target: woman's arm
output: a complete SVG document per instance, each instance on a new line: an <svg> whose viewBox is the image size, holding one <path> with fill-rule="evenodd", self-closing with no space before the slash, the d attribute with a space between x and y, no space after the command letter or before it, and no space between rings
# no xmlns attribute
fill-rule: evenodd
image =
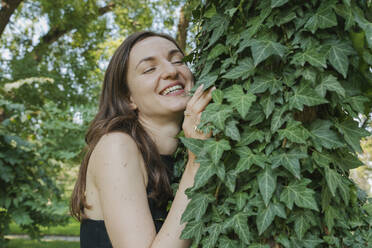
<svg viewBox="0 0 372 248"><path fill-rule="evenodd" d="M190 246L190 240L180 240L180 236L185 224L180 224L181 217L187 206L189 200L185 194L186 189L193 186L194 182L194 178L199 166L195 161L195 156L189 151L189 158L178 189L167 217L164 222L162 227L157 235L148 204L144 175L145 171L141 170L141 163L142 159L141 154L132 138L128 135L124 133L111 133L101 138L92 155L90 163L96 186L99 191L100 204L108 233L111 241L114 248L127 248L131 247L142 248L185 248ZM183 128L186 137L197 138L206 138L210 136L196 132L194 127L198 124L202 111L211 99L211 90L203 93L200 88L190 100L187 109L192 115L185 117Z"/></svg>
<svg viewBox="0 0 372 248"><path fill-rule="evenodd" d="M169 247L176 248L180 247L185 248L189 247L191 243L190 240L183 240L179 239L186 223L181 225L180 223L182 215L186 208L189 201L185 193L186 189L194 185L194 178L200 164L195 163L195 156L192 152L188 150L188 160L172 205L167 217L163 225L153 243L152 248ZM203 85L198 88L193 96L187 104L186 112L189 114L185 118L182 127L186 138L205 139L210 137L212 133L206 134L197 131L195 127L199 124L202 112L210 101L212 97L211 95L215 87L211 88L205 92L202 91Z"/></svg>
<svg viewBox="0 0 372 248"><path fill-rule="evenodd" d="M143 171L141 167L142 156L135 142L128 134L116 132L110 133L102 137L96 146L90 160L90 167L99 196L100 204L107 231L113 247L118 248L127 248L131 247L146 248L150 247L156 234L156 231L148 204L144 175Z"/></svg>

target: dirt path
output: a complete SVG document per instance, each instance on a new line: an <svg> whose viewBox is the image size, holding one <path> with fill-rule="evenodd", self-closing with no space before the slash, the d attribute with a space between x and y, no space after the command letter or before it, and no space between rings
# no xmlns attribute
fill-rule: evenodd
<svg viewBox="0 0 372 248"><path fill-rule="evenodd" d="M62 241L79 242L80 240L81 239L77 236L69 236L51 235L46 235L41 238L42 241ZM16 234L12 235L5 235L5 238L8 239L29 239L31 238L27 235L19 235Z"/></svg>

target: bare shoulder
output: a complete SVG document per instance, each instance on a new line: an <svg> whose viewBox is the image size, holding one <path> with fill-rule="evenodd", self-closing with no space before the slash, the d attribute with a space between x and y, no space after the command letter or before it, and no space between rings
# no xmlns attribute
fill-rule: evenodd
<svg viewBox="0 0 372 248"><path fill-rule="evenodd" d="M128 134L121 132L112 132L101 137L93 151L90 158L88 171L93 174L94 178L96 179L104 175L109 178L118 173L122 174L125 169L125 174L134 176L140 174L142 178L146 181L146 173L142 161L142 156L133 138Z"/></svg>
<svg viewBox="0 0 372 248"><path fill-rule="evenodd" d="M112 132L102 136L98 142L94 150L97 153L102 153L100 152L108 153L119 150L122 152L127 153L132 153L139 154L139 150L136 143L132 137L126 133L122 132Z"/></svg>

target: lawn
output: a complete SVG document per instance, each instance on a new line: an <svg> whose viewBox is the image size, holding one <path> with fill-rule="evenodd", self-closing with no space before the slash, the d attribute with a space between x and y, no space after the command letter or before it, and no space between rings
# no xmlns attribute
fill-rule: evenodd
<svg viewBox="0 0 372 248"><path fill-rule="evenodd" d="M42 227L41 230L42 235L53 235L74 236L79 236L80 230L80 226L79 222L78 222L71 217L69 220L68 224L65 226L55 226L47 228L48 227ZM25 234L25 232L16 224L12 222L10 225L10 234Z"/></svg>
<svg viewBox="0 0 372 248"><path fill-rule="evenodd" d="M77 248L81 247L79 242L59 241L41 241L31 240L15 239L9 241L8 246L10 248Z"/></svg>

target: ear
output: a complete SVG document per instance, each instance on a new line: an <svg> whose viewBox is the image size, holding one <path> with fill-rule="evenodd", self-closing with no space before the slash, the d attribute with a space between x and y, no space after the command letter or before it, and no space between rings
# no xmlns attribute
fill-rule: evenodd
<svg viewBox="0 0 372 248"><path fill-rule="evenodd" d="M129 105L132 110L136 110L138 108L136 104L134 103L133 98L134 97L130 96L129 101Z"/></svg>

